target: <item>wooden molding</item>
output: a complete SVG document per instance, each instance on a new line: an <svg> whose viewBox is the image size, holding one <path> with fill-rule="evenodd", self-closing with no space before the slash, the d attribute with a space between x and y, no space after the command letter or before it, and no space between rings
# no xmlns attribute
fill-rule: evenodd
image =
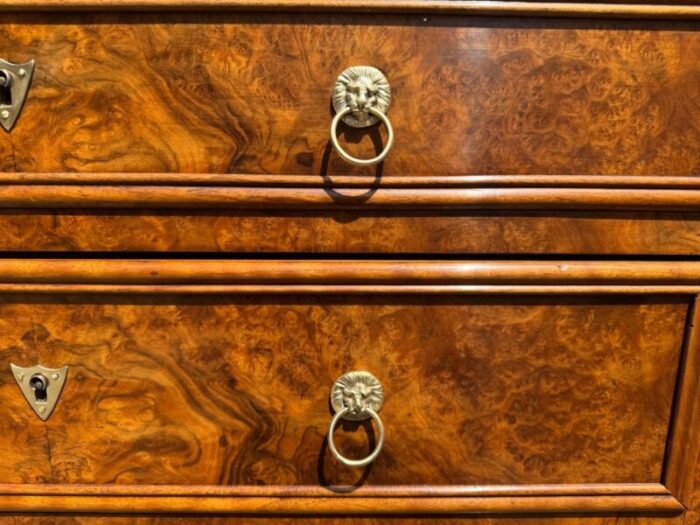
<svg viewBox="0 0 700 525"><path fill-rule="evenodd" d="M5 485L0 485L0 506L4 511L21 512L77 512L113 513L128 512L153 513L291 514L368 514L419 513L442 514L465 513L505 513L512 514L545 513L645 512L671 514L681 513L685 509L663 486L654 484L587 485L554 485L443 487L368 487L349 493L335 493L324 487L237 487L80 485Z"/></svg>
<svg viewBox="0 0 700 525"><path fill-rule="evenodd" d="M698 395L700 384L700 305L696 297L688 318L683 355L678 377L676 398L671 430L669 437L663 480L665 485L687 506L690 502L694 488L695 469L688 466L695 465L700 454L700 406Z"/></svg>
<svg viewBox="0 0 700 525"><path fill-rule="evenodd" d="M498 513L517 514L568 513L635 512L680 514L685 508L672 496L532 496L445 498L397 498L387 497L368 499L338 498L287 498L251 497L231 498L171 496L125 496L115 497L93 496L1 496L0 503L4 512L141 513L235 514L335 515L438 514L455 514Z"/></svg>
<svg viewBox="0 0 700 525"><path fill-rule="evenodd" d="M310 259L106 259L13 259L0 259L0 283L98 284L289 284L374 284L417 285L440 284L465 285L473 284L572 285L700 285L700 261L577 261L475 260L462 261L432 260Z"/></svg>
<svg viewBox="0 0 700 525"><path fill-rule="evenodd" d="M700 207L700 177L631 176L497 175L451 176L436 177L411 175L376 178L357 176L233 175L217 174L130 173L2 173L0 177L0 208L47 209L141 208L190 209L437 209L588 210L666 210L697 211Z"/></svg>
<svg viewBox="0 0 700 525"><path fill-rule="evenodd" d="M68 11L123 10L145 11L164 10L213 10L330 12L415 13L446 15L557 17L668 19L700 19L700 6L689 4L659 4L586 2L576 3L570 2L454 0L261 0L47 0L1 0L0 11L19 11L64 10Z"/></svg>
<svg viewBox="0 0 700 525"><path fill-rule="evenodd" d="M226 294L235 293L258 294L572 294L580 293L625 294L651 293L683 294L700 292L700 262L684 261L567 261L487 260L458 261L448 260L388 260L204 259L28 259L0 259L0 293L140 293Z"/></svg>
<svg viewBox="0 0 700 525"><path fill-rule="evenodd" d="M18 484L0 483L0 496L13 495L48 495L59 496L82 495L124 496L143 495L242 497L333 497L353 498L364 497L368 498L395 497L448 497L545 496L592 496L605 495L618 496L649 495L662 496L672 494L664 485L656 483L563 484L493 485L434 485L379 486L344 487L308 486L228 486L206 485L128 485L112 484L108 485L32 484Z"/></svg>
<svg viewBox="0 0 700 525"><path fill-rule="evenodd" d="M697 211L700 205L700 182L693 177L549 176L520 176L390 177L386 180L357 177L337 177L325 180L320 177L275 175L265 176L238 175L156 174L4 174L0 176L0 209L90 209L101 208L124 209L355 209L363 210L388 209L553 210L664 210Z"/></svg>
<svg viewBox="0 0 700 525"><path fill-rule="evenodd" d="M339 189L344 188L386 189L397 188L438 188L520 187L583 188L637 189L700 189L700 177L694 176L587 175L463 175L439 176L406 174L398 176L384 176L377 178L359 175L337 175L331 176L309 175L194 173L114 173L110 172L84 173L70 172L66 173L0 172L0 184L24 186L41 185L76 186L107 185L163 186L258 187L282 187Z"/></svg>
<svg viewBox="0 0 700 525"><path fill-rule="evenodd" d="M472 254L561 254L565 257L588 256L690 256L700 250L700 177L576 175L467 175L448 176L402 175L376 178L352 175L324 177L307 175L232 175L213 173L0 173L0 248L4 252L118 252L273 253Z"/></svg>
<svg viewBox="0 0 700 525"><path fill-rule="evenodd" d="M534 286L512 285L334 285L283 285L266 284L244 285L237 284L227 285L154 285L48 284L14 284L0 283L0 293L13 294L97 294L153 295L168 294L193 295L341 295L589 295L679 295L700 293L700 285L670 286L636 285L625 286L605 285Z"/></svg>

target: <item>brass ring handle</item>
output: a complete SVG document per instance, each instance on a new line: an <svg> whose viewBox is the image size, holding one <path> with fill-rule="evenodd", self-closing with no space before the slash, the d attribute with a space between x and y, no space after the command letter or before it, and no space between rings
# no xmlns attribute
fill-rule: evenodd
<svg viewBox="0 0 700 525"><path fill-rule="evenodd" d="M345 407L335 414L331 421L328 432L328 443L330 451L338 461L347 466L352 467L363 467L368 465L376 459L381 451L384 440L384 426L378 414L370 408L365 408L364 412L370 416L376 423L378 431L378 436L376 445L373 451L365 458L356 460L347 458L338 452L334 442L333 435L337 424L349 413L349 408Z"/></svg>
<svg viewBox="0 0 700 525"><path fill-rule="evenodd" d="M328 433L328 446L334 457L341 463L350 467L363 467L374 461L381 451L384 441L384 427L378 413L383 404L384 398L383 388L379 380L370 373L365 371L353 371L343 375L335 381L330 393L331 405L336 412L330 423ZM376 423L378 431L377 443L373 451L363 459L354 460L345 457L339 453L335 445L333 435L340 420L361 421L372 418Z"/></svg>
<svg viewBox="0 0 700 525"><path fill-rule="evenodd" d="M335 115L332 121L330 129L331 141L339 156L349 163L358 166L369 166L377 164L383 161L393 146L394 138L394 132L390 121L387 115L381 111L373 107L367 108L368 112L383 122L387 130L387 141L381 153L375 157L368 159L361 159L354 157L349 154L340 146L337 136L337 128L340 121L353 110L349 107L345 107Z"/></svg>

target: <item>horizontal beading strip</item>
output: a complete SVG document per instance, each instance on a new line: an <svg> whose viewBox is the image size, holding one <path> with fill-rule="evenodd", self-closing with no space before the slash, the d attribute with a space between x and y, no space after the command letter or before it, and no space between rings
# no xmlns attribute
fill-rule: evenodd
<svg viewBox="0 0 700 525"><path fill-rule="evenodd" d="M323 486L227 486L205 485L139 485L111 484L107 485L67 484L6 484L0 484L0 495L107 495L111 496L130 495L200 496L273 497L419 497L502 496L627 495L667 495L671 493L662 484L652 483L569 484L488 485L426 485L341 487Z"/></svg>
<svg viewBox="0 0 700 525"><path fill-rule="evenodd" d="M623 286L617 285L534 285L530 286L514 285L309 285L273 285L267 284L245 285L166 285L52 284L24 284L0 283L0 294L58 294L169 295L346 295L368 296L381 295L684 295L700 293L700 284L692 285L666 286L632 285Z"/></svg>
<svg viewBox="0 0 700 525"><path fill-rule="evenodd" d="M502 187L466 188L393 188L358 188L339 191L333 187L313 188L123 185L7 185L0 187L0 208L26 208L39 209L60 208L81 209L104 208L129 209L140 208L180 209L437 209L562 210L700 210L700 192L686 189L635 189L526 187L522 188Z"/></svg>
<svg viewBox="0 0 700 525"><path fill-rule="evenodd" d="M337 287L344 285L451 285L455 286L478 285L486 286L515 285L599 285L700 286L700 261L611 261L451 260L268 259L89 259L0 258L0 282L4 287L13 284L50 284L181 285L330 285Z"/></svg>
<svg viewBox="0 0 700 525"><path fill-rule="evenodd" d="M405 513L415 514L494 513L523 514L532 513L564 513L631 512L680 513L685 509L672 495L645 495L537 496L455 497L422 497L414 498L396 497L362 498L312 497L231 497L227 498L206 496L60 496L0 495L0 506L4 512L164 513L271 514L310 515L318 514L331 515L346 514L373 515Z"/></svg>
<svg viewBox="0 0 700 525"><path fill-rule="evenodd" d="M700 176L582 175L464 175L436 176L412 174L376 177L357 175L340 175L326 176L316 175L185 173L19 173L2 172L0 176L0 184L15 185L73 185L78 186L101 185L137 185L243 187L292 187L303 188L310 187L334 189L341 188L429 188L520 187L586 188L615 188L700 189Z"/></svg>

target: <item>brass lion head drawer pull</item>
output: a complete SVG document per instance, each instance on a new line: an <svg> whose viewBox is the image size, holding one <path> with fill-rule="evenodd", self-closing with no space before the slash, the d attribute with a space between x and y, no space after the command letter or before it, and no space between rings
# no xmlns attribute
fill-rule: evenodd
<svg viewBox="0 0 700 525"><path fill-rule="evenodd" d="M54 409L64 386L68 371L68 367L53 369L38 365L31 367L21 367L11 363L12 373L24 397L39 418L44 421L48 420Z"/></svg>
<svg viewBox="0 0 700 525"><path fill-rule="evenodd" d="M354 467L363 467L373 462L378 456L382 448L384 440L384 427L378 413L383 404L384 394L382 385L371 373L363 371L352 371L338 378L331 389L330 398L335 414L331 421L328 432L328 443L330 451L338 461L347 466ZM337 425L341 420L360 421L373 418L377 426L378 434L375 450L363 459L355 460L347 458L340 454L335 445L333 435Z"/></svg>
<svg viewBox="0 0 700 525"><path fill-rule="evenodd" d="M349 163L360 166L367 166L377 164L383 161L393 146L394 138L394 132L390 121L386 114L391 102L391 92L389 84L383 73L375 67L369 66L356 66L345 70L336 80L332 96L333 106L336 114L332 121L330 129L331 141L339 156ZM341 120L347 125L356 128L363 128L371 126L380 121L385 125L387 132L387 141L381 153L372 159L359 159L348 154L339 144L337 134L337 128Z"/></svg>

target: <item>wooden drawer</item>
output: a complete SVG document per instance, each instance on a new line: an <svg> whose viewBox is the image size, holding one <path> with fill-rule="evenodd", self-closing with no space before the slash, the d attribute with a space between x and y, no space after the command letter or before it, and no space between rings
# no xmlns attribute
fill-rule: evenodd
<svg viewBox="0 0 700 525"><path fill-rule="evenodd" d="M527 262L313 261L44 260L0 260L1 382L0 446L5 450L0 466L0 505L14 511L269 512L351 513L424 512L586 512L641 511L661 514L681 510L674 480L682 455L668 459L669 434L689 309L700 271L698 263ZM381 413L387 439L378 460L365 470L344 468L328 452L329 390L336 377L353 370L369 370L382 382L387 399ZM54 414L44 423L29 409L9 369L11 364L69 367L67 382ZM377 441L376 428L349 423L333 435L342 453L361 457Z"/></svg>
<svg viewBox="0 0 700 525"><path fill-rule="evenodd" d="M0 133L0 251L388 254L468 254L684 256L700 251L698 180L700 71L695 57L700 49L698 21L523 18L520 14L577 14L577 5L513 5L514 18L473 16L511 9L503 5L476 7L454 2L418 6L387 4L380 13L359 12L368 6L342 4L349 12L301 12L290 2L288 12L240 12L238 3L221 12L20 12L24 3L6 0L0 28L0 56L16 62L36 59L36 72L22 113L11 133ZM342 161L329 143L331 89L337 76L346 66L371 64L385 72L394 91L389 115L396 133L395 146L381 167L359 168ZM358 156L370 156L385 138L383 127L360 131L344 130L345 146ZM658 13L653 7L616 5L601 13L647 17ZM696 17L698 6L687 6L672 15Z"/></svg>
<svg viewBox="0 0 700 525"><path fill-rule="evenodd" d="M467 254L685 256L700 253L700 180L692 177L518 176L428 177L410 176L382 178L375 186L362 177L343 177L324 180L312 176L152 174L5 174L0 174L0 252L132 252L332 254L423 254L450 255Z"/></svg>
<svg viewBox="0 0 700 525"><path fill-rule="evenodd" d="M531 19L429 14L300 13L283 13L7 13L0 24L0 56L17 63L36 59L34 79L22 114L11 134L0 134L0 170L23 172L149 172L331 175L349 173L395 176L407 175L536 174L689 175L698 174L700 101L700 35L697 22ZM335 154L329 144L330 98L335 79L347 66L372 65L384 71L394 91L389 115L396 133L395 145L381 169L352 167ZM372 128L369 132L344 130L345 146L357 156L373 156L382 131Z"/></svg>
<svg viewBox="0 0 700 525"><path fill-rule="evenodd" d="M10 132L0 134L0 523L70 524L293 523L448 523L465 514L470 525L694 525L698 519L700 436L700 329L700 262L700 103L700 5L679 5L391 0L375 6L364 0L188 0L0 0L0 59L37 62L21 118ZM355 167L340 159L329 140L332 86L345 67L367 64L384 71L392 88L391 118L396 140L385 162L374 167ZM337 377L354 370L370 370L384 386L384 443L376 461L362 470L343 466L329 448L328 426L335 413L328 394ZM68 366L68 378L52 417L42 422L23 397L10 364ZM379 445L378 424L343 422L332 435L342 454L358 458ZM373 157L388 140L385 126L356 130L340 125L340 142L357 157Z"/></svg>

